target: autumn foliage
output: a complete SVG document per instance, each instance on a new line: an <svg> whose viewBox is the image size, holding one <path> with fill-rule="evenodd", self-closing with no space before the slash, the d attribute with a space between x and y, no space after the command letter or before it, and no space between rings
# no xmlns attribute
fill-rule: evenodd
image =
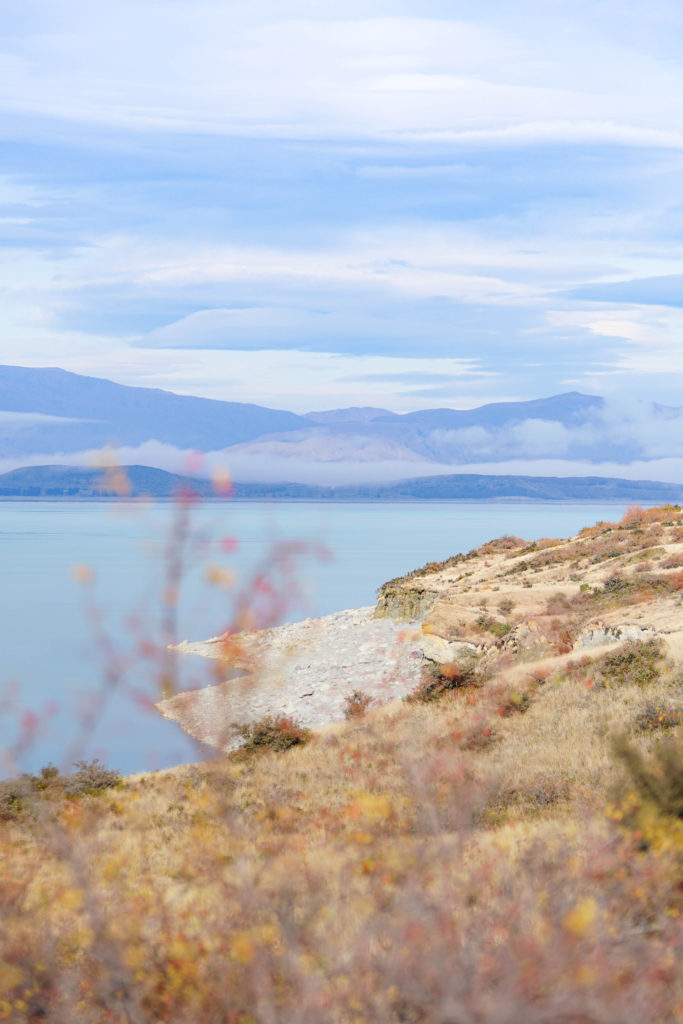
<svg viewBox="0 0 683 1024"><path fill-rule="evenodd" d="M477 661L456 663L428 673L412 700L371 708L363 692L350 692L348 719L310 734L293 720L272 714L243 730L244 749L196 765L121 779L100 763L79 762L69 778L48 766L35 776L4 782L0 794L0 1019L24 1022L218 1024L551 1024L673 1024L683 1018L683 734L675 713L681 694L680 674L655 640L618 646L607 655L583 655L492 678ZM656 525L666 513L629 512L624 526ZM261 575L260 616L280 605ZM587 599L577 590L577 602L554 606L554 617L575 616ZM616 600L616 589L588 595L596 603ZM519 539L503 538L492 547L503 556ZM542 556L557 551L554 543L539 546Z"/></svg>

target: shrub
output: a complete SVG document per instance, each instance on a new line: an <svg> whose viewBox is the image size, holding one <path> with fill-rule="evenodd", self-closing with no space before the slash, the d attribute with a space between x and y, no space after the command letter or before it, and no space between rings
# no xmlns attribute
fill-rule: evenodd
<svg viewBox="0 0 683 1024"><path fill-rule="evenodd" d="M659 813L674 818L683 819L683 743L680 738L668 737L658 744L651 758L647 760L624 736L614 739L613 749L616 756L626 768L631 780L639 795L653 805Z"/></svg>
<svg viewBox="0 0 683 1024"><path fill-rule="evenodd" d="M35 788L41 790L46 790L63 781L60 776L59 769L50 763L41 768L38 776L32 776L32 782Z"/></svg>
<svg viewBox="0 0 683 1024"><path fill-rule="evenodd" d="M476 549L476 553L481 555L507 552L519 550L525 546L527 542L522 538L512 535L504 535L483 544L479 549Z"/></svg>
<svg viewBox="0 0 683 1024"><path fill-rule="evenodd" d="M23 776L15 779L0 781L0 821L10 821L20 819L28 808L32 790L28 776Z"/></svg>
<svg viewBox="0 0 683 1024"><path fill-rule="evenodd" d="M548 773L539 773L527 782L516 786L504 786L484 808L479 817L481 824L492 826L501 825L512 815L526 817L536 817L560 803L566 803L571 797L571 786L567 779L555 777Z"/></svg>
<svg viewBox="0 0 683 1024"><path fill-rule="evenodd" d="M657 681L659 677L659 664L663 658L663 642L657 638L645 641L629 641L617 650L605 656L597 665L605 683L619 686L630 685L646 686Z"/></svg>
<svg viewBox="0 0 683 1024"><path fill-rule="evenodd" d="M652 699L644 702L633 721L633 729L637 732L650 732L670 729L683 724L683 710L665 701Z"/></svg>
<svg viewBox="0 0 683 1024"><path fill-rule="evenodd" d="M511 688L503 688L496 695L498 701L497 706L497 713L502 717L508 717L514 714L524 714L530 707L533 700L533 693L528 690L519 690Z"/></svg>
<svg viewBox="0 0 683 1024"><path fill-rule="evenodd" d="M498 741L500 737L496 729L485 719L478 719L470 727L463 732L455 734L453 738L458 738L460 749L473 753L486 751Z"/></svg>
<svg viewBox="0 0 683 1024"><path fill-rule="evenodd" d="M294 746L307 743L311 737L311 730L298 724L291 716L283 715L274 716L268 714L258 721L238 726L236 730L242 740L241 754L253 754L267 751L282 752Z"/></svg>
<svg viewBox="0 0 683 1024"><path fill-rule="evenodd" d="M476 618L476 626L482 631L486 631L492 633L495 637L500 638L504 637L511 631L512 627L509 623L497 621L484 613Z"/></svg>
<svg viewBox="0 0 683 1024"><path fill-rule="evenodd" d="M632 583L619 574L614 574L604 581L603 586L603 592L612 595L621 595L629 592L632 588Z"/></svg>
<svg viewBox="0 0 683 1024"><path fill-rule="evenodd" d="M53 764L42 767L37 774L24 773L20 777L0 782L0 820L16 820L35 810L37 799L47 797L54 793L60 795L64 792L67 781Z"/></svg>
<svg viewBox="0 0 683 1024"><path fill-rule="evenodd" d="M668 583L671 590L675 591L679 591L683 590L683 572L679 571L674 573L668 577Z"/></svg>
<svg viewBox="0 0 683 1024"><path fill-rule="evenodd" d="M108 768L96 758L90 762L83 760L75 762L74 766L76 770L67 780L64 789L65 793L70 796L93 795L99 794L107 789L118 787L122 781L120 774L117 770Z"/></svg>
<svg viewBox="0 0 683 1024"><path fill-rule="evenodd" d="M414 690L404 699L409 702L429 703L437 701L447 693L451 691L467 687L480 685L481 679L477 674L474 662L464 663L453 662L449 664L435 665L425 670L422 680Z"/></svg>
<svg viewBox="0 0 683 1024"><path fill-rule="evenodd" d="M362 691L355 690L344 698L344 714L346 719L350 719L364 716L373 701L372 697Z"/></svg>

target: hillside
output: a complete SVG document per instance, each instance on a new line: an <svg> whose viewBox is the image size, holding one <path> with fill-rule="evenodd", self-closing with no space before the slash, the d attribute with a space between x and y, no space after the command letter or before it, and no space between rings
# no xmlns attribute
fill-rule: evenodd
<svg viewBox="0 0 683 1024"><path fill-rule="evenodd" d="M137 445L153 440L185 449L213 450L245 442L275 431L281 432L308 426L308 422L290 412L273 410L251 404L228 402L179 395L157 389L125 386L101 379L82 376L56 368L30 368L0 365L0 411L19 415L0 420L0 457L61 453L95 449L108 445Z"/></svg>
<svg viewBox="0 0 683 1024"><path fill-rule="evenodd" d="M0 1014L11 1020L137 1021L332 1024L519 1024L675 1024L683 1014L683 694L683 511L670 507L630 511L622 521L589 527L570 539L504 537L382 585L374 614L347 613L347 649L316 669L340 720L310 731L278 715L291 683L302 711L311 695L292 680L293 633L235 634L185 648L213 659L218 685L168 699L164 707L193 718L215 748L240 747L202 764L115 781L100 765L84 766L68 780L51 771L2 784L0 795ZM403 656L420 671L405 694L380 704ZM247 697L254 706L260 693L266 697L259 719L235 714ZM310 641L341 624L308 623ZM246 680L221 682L236 664L248 672ZM279 684L268 659L280 643ZM367 686L360 692L354 667L363 663Z"/></svg>
<svg viewBox="0 0 683 1024"><path fill-rule="evenodd" d="M426 476L436 466L464 467L521 462L530 467L540 459L587 465L619 465L680 457L683 410L645 402L615 407L599 396L571 392L528 401L489 403L473 409L424 409L400 414L373 407L327 410L299 415L256 405L179 395L153 388L132 387L51 368L0 366L0 457L16 468L40 456L41 463L64 462L63 454L91 452L110 446L140 449L127 455L137 462L182 472L190 451L223 452L237 479L272 481L314 482L327 486L339 482ZM367 468L384 464L380 476ZM662 493L656 500L678 500Z"/></svg>
<svg viewBox="0 0 683 1024"><path fill-rule="evenodd" d="M353 502L390 501L481 501L514 499L536 501L610 501L647 503L683 500L683 485L662 482L596 477L544 477L497 475L456 474L409 479L390 484L327 487L294 483L236 483L230 492L234 498L245 500L285 500ZM20 468L0 475L0 500L22 498L74 499L120 497L121 489L112 486L103 470L55 465ZM209 480L179 475L144 466L125 466L120 468L127 481L125 488L129 496L173 497L182 489L191 490L205 499L216 497L216 489Z"/></svg>
<svg viewBox="0 0 683 1024"><path fill-rule="evenodd" d="M100 499L144 496L173 498L185 489L205 498L215 497L216 490L210 481L181 476L145 466L129 466L119 469L112 468L108 470L55 465L53 466L25 467L0 475L0 500L11 498L46 498L52 500Z"/></svg>

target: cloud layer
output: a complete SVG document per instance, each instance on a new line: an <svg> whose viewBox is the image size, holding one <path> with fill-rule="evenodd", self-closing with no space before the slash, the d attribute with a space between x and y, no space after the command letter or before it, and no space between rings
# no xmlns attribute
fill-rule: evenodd
<svg viewBox="0 0 683 1024"><path fill-rule="evenodd" d="M0 198L3 331L0 362L58 366L120 381L304 411L347 404L383 406L400 411L427 405L471 406L495 398L528 398L572 389L677 404L683 381L681 290L683 133L683 74L674 43L683 28L681 6L674 1L548 5L425 1L419 9L400 0L351 0L342 8L325 0L259 0L226 4L217 0L123 0L109 7L78 0L7 0L3 10Z"/></svg>

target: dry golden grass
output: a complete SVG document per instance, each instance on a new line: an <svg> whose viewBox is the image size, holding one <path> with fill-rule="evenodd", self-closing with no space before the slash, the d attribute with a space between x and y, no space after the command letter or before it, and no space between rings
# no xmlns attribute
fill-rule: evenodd
<svg viewBox="0 0 683 1024"><path fill-rule="evenodd" d="M683 936L683 821L642 798L614 753L614 736L622 735L647 758L656 754L664 734L683 747L682 728L645 732L634 727L645 701L675 703L683 698L675 647L667 647L654 675L610 676L610 648L569 656L551 652L536 660L500 655L481 676L432 703L398 702L319 730L307 745L128 778L121 788L75 797L47 790L0 824L0 1019L37 1022L224 1022L228 1024L330 1024L517 1022L571 1024L672 1022L683 1017L680 953ZM487 595L493 608L502 600L510 621L520 621L557 591L557 577L528 597L523 586ZM489 588L513 541L489 545L466 584ZM678 614L675 595L656 592L642 607L665 622ZM629 515L627 524L660 524L670 510ZM568 598L581 594L580 581L564 581ZM475 613L483 593L462 592ZM587 569L598 587L605 567ZM583 537L589 546L604 530ZM569 598L565 614L577 613ZM460 562L446 571L459 576Z"/></svg>

